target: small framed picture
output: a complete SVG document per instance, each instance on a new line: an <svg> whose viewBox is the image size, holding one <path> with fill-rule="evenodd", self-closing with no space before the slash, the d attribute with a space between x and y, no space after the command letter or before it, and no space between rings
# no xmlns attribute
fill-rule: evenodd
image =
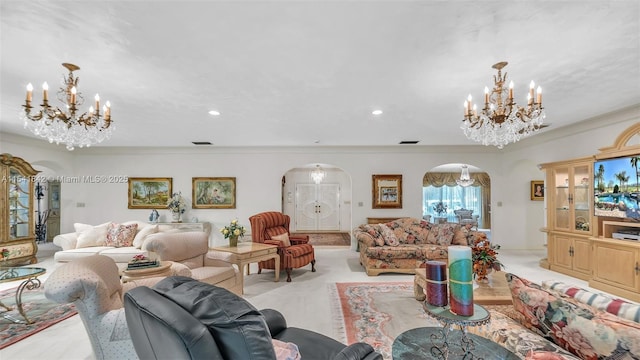
<svg viewBox="0 0 640 360"><path fill-rule="evenodd" d="M192 180L192 208L197 209L229 209L236 208L236 177L194 177Z"/></svg>
<svg viewBox="0 0 640 360"><path fill-rule="evenodd" d="M372 189L372 208L402 208L402 175L372 175L373 186Z"/></svg>
<svg viewBox="0 0 640 360"><path fill-rule="evenodd" d="M166 209L168 200L172 194L172 178L129 178L128 179L128 209Z"/></svg>
<svg viewBox="0 0 640 360"><path fill-rule="evenodd" d="M541 201L544 200L544 181L542 180L533 180L532 182L531 180L530 196L531 200L537 201Z"/></svg>

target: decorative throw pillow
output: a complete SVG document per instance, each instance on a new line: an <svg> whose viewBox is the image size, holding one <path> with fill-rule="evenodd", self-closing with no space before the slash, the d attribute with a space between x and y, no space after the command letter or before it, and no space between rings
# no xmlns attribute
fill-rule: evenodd
<svg viewBox="0 0 640 360"><path fill-rule="evenodd" d="M105 246L106 242L108 225L110 223L106 223L94 227L94 226L83 224L74 224L77 232L79 232L76 245L76 248L82 248L98 246ZM80 225L76 227L75 225Z"/></svg>
<svg viewBox="0 0 640 360"><path fill-rule="evenodd" d="M560 282L548 280L542 282L542 287L548 289L559 292L586 304L618 316L625 319L640 323L640 305L630 303L624 300L613 298L604 294L594 292Z"/></svg>
<svg viewBox="0 0 640 360"><path fill-rule="evenodd" d="M288 342L284 342L276 339L272 339L272 341L277 360L300 360L301 356L298 347L294 343Z"/></svg>
<svg viewBox="0 0 640 360"><path fill-rule="evenodd" d="M107 246L121 247L125 247L132 246L133 241L137 231L137 224L133 224L125 225L121 224L111 223L108 227L107 234L107 238L106 242Z"/></svg>
<svg viewBox="0 0 640 360"><path fill-rule="evenodd" d="M158 232L158 226L159 225L155 224L153 225L149 225L144 227L137 232L133 240L132 245L136 248L141 248L143 244L145 239L147 236Z"/></svg>
<svg viewBox="0 0 640 360"><path fill-rule="evenodd" d="M372 237L375 244L375 246L384 246L385 244L384 237L383 237L381 228L380 228L379 224L365 224L364 226L363 224L363 229L366 233Z"/></svg>
<svg viewBox="0 0 640 360"><path fill-rule="evenodd" d="M435 244L445 246L451 245L454 235L455 231L459 228L459 224L451 223L441 224L433 225L430 230L427 239L427 244Z"/></svg>
<svg viewBox="0 0 640 360"><path fill-rule="evenodd" d="M271 236L272 239L275 240L281 241L283 244L283 246L287 247L291 246L291 244L289 238L288 233L283 233L283 234Z"/></svg>
<svg viewBox="0 0 640 360"><path fill-rule="evenodd" d="M383 224L379 225L382 231L382 236L386 245L393 246L397 246L399 245L399 241L393 231L387 226Z"/></svg>

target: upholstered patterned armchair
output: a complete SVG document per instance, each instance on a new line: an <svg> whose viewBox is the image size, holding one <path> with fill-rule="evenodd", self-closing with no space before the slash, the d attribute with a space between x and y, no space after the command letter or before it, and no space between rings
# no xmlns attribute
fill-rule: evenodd
<svg viewBox="0 0 640 360"><path fill-rule="evenodd" d="M249 218L251 226L251 236L253 242L275 245L278 245L278 253L280 256L280 268L286 270L287 274L287 282L291 281L291 272L293 268L299 268L311 263L312 272L315 272L315 260L314 249L312 245L308 243L309 239L308 236L291 236L289 229L290 221L290 217L280 212L264 212L252 216ZM275 260L271 260L263 261L258 263L258 274L263 269L275 269Z"/></svg>
<svg viewBox="0 0 640 360"><path fill-rule="evenodd" d="M471 224L471 225L477 229L478 225L478 223L479 215L472 215L473 211L474 210L469 210L462 208L461 209L455 210L454 209L454 213L457 218L459 223L463 226Z"/></svg>
<svg viewBox="0 0 640 360"><path fill-rule="evenodd" d="M92 255L68 262L57 268L47 279L44 284L46 298L59 303L74 303L89 337L96 359L102 360L119 359L138 359L127 325L123 301L123 296L125 292L138 286L153 286L164 277L150 278L121 283L118 267L112 258L102 255Z"/></svg>

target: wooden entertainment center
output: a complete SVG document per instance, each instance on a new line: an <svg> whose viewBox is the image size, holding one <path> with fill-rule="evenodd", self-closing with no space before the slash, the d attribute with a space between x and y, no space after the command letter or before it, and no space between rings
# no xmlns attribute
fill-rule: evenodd
<svg viewBox="0 0 640 360"><path fill-rule="evenodd" d="M640 240L634 235L636 231L640 234L640 219L622 218L595 215L594 208L595 204L594 175L599 170L594 168L595 161L624 157L640 157L640 136L640 123L636 123L619 135L613 146L600 149L599 153L593 156L559 162L541 164L540 168L545 171L546 205L547 227L543 230L547 235L547 259L540 262L542 267L588 281L591 287L635 301L640 302ZM640 160L638 162L636 171L640 171Z"/></svg>

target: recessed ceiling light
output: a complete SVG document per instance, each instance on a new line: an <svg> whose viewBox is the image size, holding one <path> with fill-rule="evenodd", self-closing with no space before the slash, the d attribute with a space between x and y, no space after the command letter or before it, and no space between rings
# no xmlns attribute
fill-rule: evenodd
<svg viewBox="0 0 640 360"><path fill-rule="evenodd" d="M374 115L380 115L384 112L382 110L376 109L378 110L373 110L372 113Z"/></svg>
<svg viewBox="0 0 640 360"><path fill-rule="evenodd" d="M213 110L209 111L209 114L215 116L221 115L220 114L220 112L216 110Z"/></svg>

